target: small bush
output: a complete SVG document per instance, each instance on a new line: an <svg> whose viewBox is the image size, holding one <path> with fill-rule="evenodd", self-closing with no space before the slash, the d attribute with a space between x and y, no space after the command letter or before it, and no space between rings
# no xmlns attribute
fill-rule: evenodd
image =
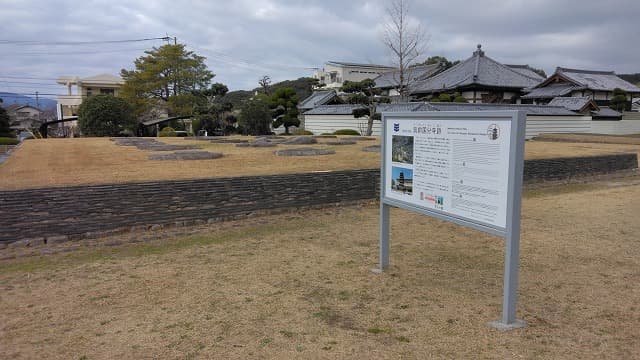
<svg viewBox="0 0 640 360"><path fill-rule="evenodd" d="M0 138L0 145L17 145L19 142L19 140L15 138L1 137Z"/></svg>
<svg viewBox="0 0 640 360"><path fill-rule="evenodd" d="M175 137L176 135L176 131L171 127L166 127L162 129L159 134L160 137Z"/></svg>
<svg viewBox="0 0 640 360"><path fill-rule="evenodd" d="M291 134L296 135L314 135L313 132L303 129L298 129Z"/></svg>
<svg viewBox="0 0 640 360"><path fill-rule="evenodd" d="M357 131L352 129L341 129L336 131L332 134L337 135L351 135L358 136L362 135Z"/></svg>

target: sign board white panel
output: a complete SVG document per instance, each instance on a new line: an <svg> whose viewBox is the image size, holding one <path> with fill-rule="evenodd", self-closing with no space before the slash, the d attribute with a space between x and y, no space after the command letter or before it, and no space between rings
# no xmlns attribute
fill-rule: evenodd
<svg viewBox="0 0 640 360"><path fill-rule="evenodd" d="M476 119L469 119L464 116L444 118L428 114L418 117L414 115L410 117L396 116L392 113L385 117L385 151L384 155L385 171L384 197L406 203L416 207L435 211L504 230L506 226L506 217L509 171L509 161L511 126L512 117L492 117Z"/></svg>
<svg viewBox="0 0 640 360"><path fill-rule="evenodd" d="M516 306L518 273L521 201L526 114L521 111L475 111L471 112L432 112L382 113L382 129L380 227L380 268L375 270L379 272L389 267L390 206L399 207L504 237L505 241L505 269L502 319L489 324L503 331L525 326L524 322L516 319Z"/></svg>

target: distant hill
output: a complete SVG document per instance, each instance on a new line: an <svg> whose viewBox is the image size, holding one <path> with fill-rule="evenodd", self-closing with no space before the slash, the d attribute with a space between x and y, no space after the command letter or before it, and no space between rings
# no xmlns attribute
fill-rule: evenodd
<svg viewBox="0 0 640 360"><path fill-rule="evenodd" d="M299 101L301 101L309 96L312 92L311 86L314 81L313 78L303 77L295 80L287 80L273 84L269 87L269 91L272 93L280 88L289 87L293 88L296 92ZM257 87L251 90L244 90L232 91L226 94L222 101L227 101L233 104L235 109L238 109L242 104L245 101L252 97L257 90L260 94L262 91L262 87Z"/></svg>
<svg viewBox="0 0 640 360"><path fill-rule="evenodd" d="M638 86L640 86L640 73L636 73L634 74L617 74L619 77L629 82Z"/></svg>
<svg viewBox="0 0 640 360"><path fill-rule="evenodd" d="M54 110L56 107L57 101L52 99L40 97L37 102L35 97L33 97L12 93L4 92L0 92L0 97L3 101L2 106L6 107L13 104L28 105L35 107L39 106L40 110Z"/></svg>

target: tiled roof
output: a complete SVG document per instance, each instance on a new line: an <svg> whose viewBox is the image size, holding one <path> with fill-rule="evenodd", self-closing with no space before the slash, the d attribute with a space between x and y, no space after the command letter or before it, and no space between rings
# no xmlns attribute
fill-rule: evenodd
<svg viewBox="0 0 640 360"><path fill-rule="evenodd" d="M321 105L324 105L331 100L336 96L335 90L322 90L318 91L314 91L311 95L300 102L297 107L300 109L311 109Z"/></svg>
<svg viewBox="0 0 640 360"><path fill-rule="evenodd" d="M588 97L555 97L547 104L550 106L562 106L572 111L579 111L583 109L586 105L593 101Z"/></svg>
<svg viewBox="0 0 640 360"><path fill-rule="evenodd" d="M528 115L549 116L578 116L582 115L571 111L564 107L560 106L539 105L517 104L497 104L449 103L442 102L438 103L429 103L429 105L439 111L472 111L505 110L524 110Z"/></svg>
<svg viewBox="0 0 640 360"><path fill-rule="evenodd" d="M614 110L609 107L605 106L601 106L599 110L600 111L593 111L591 112L594 117L603 118L615 118L619 119L621 118L623 114Z"/></svg>
<svg viewBox="0 0 640 360"><path fill-rule="evenodd" d="M527 65L520 65L504 64L513 70L523 75L533 78L538 79L540 83L546 79L542 76L535 72L532 68Z"/></svg>
<svg viewBox="0 0 640 360"><path fill-rule="evenodd" d="M389 104L381 104L377 106L376 112L380 113L385 112L403 112L426 111L467 111L512 110L524 110L528 115L547 116L582 116L580 114L573 112L562 106L534 105L508 104L483 104L461 103L446 103L442 102L438 103L412 102L413 103ZM303 113L306 115L351 115L354 109L365 108L365 105L358 105L347 104L343 105L323 105Z"/></svg>
<svg viewBox="0 0 640 360"><path fill-rule="evenodd" d="M441 68L440 63L435 63L437 64L423 65L412 67L407 69L405 75L411 79L409 82L417 80L423 80L429 77L438 72ZM384 73L374 79L376 84L376 88L390 88L395 87L400 83L399 76L399 70L396 70Z"/></svg>
<svg viewBox="0 0 640 360"><path fill-rule="evenodd" d="M640 88L618 77L614 72L598 71L571 69L558 67L555 73L573 82L590 90L613 91L615 88L619 88L628 92L640 93Z"/></svg>
<svg viewBox="0 0 640 360"><path fill-rule="evenodd" d="M534 98L552 98L564 96L570 94L573 90L577 90L584 89L576 85L568 84L553 84L543 87L535 88L522 97L523 99Z"/></svg>
<svg viewBox="0 0 640 360"><path fill-rule="evenodd" d="M527 76L484 55L484 51L480 50L480 44L477 49L473 54L473 56L461 62L445 71L425 80L418 82L411 87L411 93L414 94L448 91L473 85L483 87L517 89L529 88L536 85L541 81L537 78Z"/></svg>
<svg viewBox="0 0 640 360"><path fill-rule="evenodd" d="M376 111L380 113L383 112L408 112L417 111L420 106L424 104L420 102L409 102L411 103L406 103L384 104L380 104L376 107Z"/></svg>
<svg viewBox="0 0 640 360"><path fill-rule="evenodd" d="M365 105L353 104L341 104L339 105L322 105L314 108L305 112L304 111L304 115L348 115L352 114L354 110L359 109L365 109L366 107Z"/></svg>

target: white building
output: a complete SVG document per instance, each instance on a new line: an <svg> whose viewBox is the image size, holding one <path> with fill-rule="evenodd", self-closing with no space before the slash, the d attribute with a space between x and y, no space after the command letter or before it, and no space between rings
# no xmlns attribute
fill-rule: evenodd
<svg viewBox="0 0 640 360"><path fill-rule="evenodd" d="M93 95L104 94L117 96L119 90L124 83L124 80L118 76L107 74L102 74L84 78L76 76L63 76L57 79L57 83L67 87L67 94L58 96L57 100L59 105L61 105L63 118L77 116L79 106L85 98ZM72 90L75 85L77 88L75 92Z"/></svg>
<svg viewBox="0 0 640 360"><path fill-rule="evenodd" d="M39 109L35 107L27 105L14 105L7 106L6 109L10 119L10 128L17 131L28 130L36 128L41 124L43 120L42 115L43 112Z"/></svg>
<svg viewBox="0 0 640 360"><path fill-rule="evenodd" d="M352 63L346 62L328 61L321 70L317 70L314 74L314 78L318 79L320 85L324 85L324 88L331 89L340 88L345 81L352 81L356 82L368 79L373 79L386 72L394 70L396 69L392 66L369 64Z"/></svg>

